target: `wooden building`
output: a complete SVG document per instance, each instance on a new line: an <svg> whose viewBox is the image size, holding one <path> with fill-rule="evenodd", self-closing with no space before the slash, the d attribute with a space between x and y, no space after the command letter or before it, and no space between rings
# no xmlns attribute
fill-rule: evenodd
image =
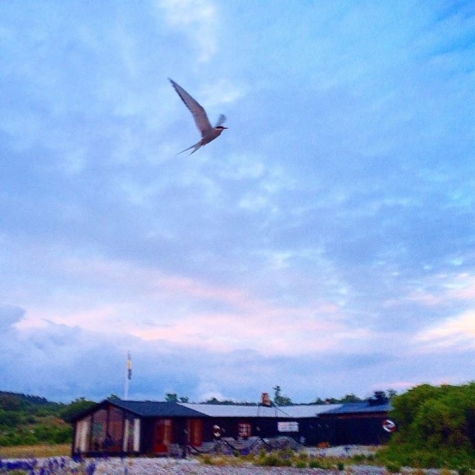
<svg viewBox="0 0 475 475"><path fill-rule="evenodd" d="M320 444L338 445L357 444L368 445L384 443L394 428L388 422L388 413L391 408L387 400L371 400L360 403L317 405L298 405L279 407L240 405L199 404L171 402L128 401L113 398L105 400L73 418L74 432L72 452L88 455L107 454L170 455L186 447L201 448L221 438L238 441L252 438L271 439L280 436L287 436L304 445L313 446Z"/></svg>

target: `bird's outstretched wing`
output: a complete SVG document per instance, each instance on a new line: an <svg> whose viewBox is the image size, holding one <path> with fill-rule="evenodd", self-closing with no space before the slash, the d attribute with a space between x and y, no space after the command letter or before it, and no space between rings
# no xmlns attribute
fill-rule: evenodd
<svg viewBox="0 0 475 475"><path fill-rule="evenodd" d="M195 121L197 127L201 133L202 136L205 136L212 128L206 113L203 107L179 85L171 79L169 78L170 81L175 90L192 114Z"/></svg>
<svg viewBox="0 0 475 475"><path fill-rule="evenodd" d="M216 123L215 127L219 127L223 125L226 120L226 116L222 114L221 114L218 119L217 123Z"/></svg>

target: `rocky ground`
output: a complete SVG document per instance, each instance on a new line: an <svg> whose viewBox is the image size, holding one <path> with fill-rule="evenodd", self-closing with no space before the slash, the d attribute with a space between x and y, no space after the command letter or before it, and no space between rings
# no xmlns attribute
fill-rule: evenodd
<svg viewBox="0 0 475 475"><path fill-rule="evenodd" d="M313 469L307 468L303 469L284 467L258 467L250 465L234 467L232 466L221 466L203 465L192 459L186 460L162 459L131 459L123 461L111 460L97 462L96 475L168 475L168 474L191 475L298 475L320 474L325 475L339 474L338 470L331 470ZM379 475L387 472L382 468L361 466L352 468L352 473L356 475Z"/></svg>
<svg viewBox="0 0 475 475"><path fill-rule="evenodd" d="M307 468L273 467L259 467L243 462L238 466L221 466L204 464L194 457L190 457L186 459L174 458L125 458L113 457L109 458L87 459L81 464L77 463L68 457L57 458L20 460L0 460L0 473L27 473L31 475L152 475L240 475L263 474L286 475L297 474L304 475L308 474L335 475L340 473L336 470L328 470ZM338 457L342 459L358 454L368 455L374 452L374 448L350 446L341 447L305 449L310 458ZM368 466L353 466L350 471L355 475L379 475L386 472L383 468Z"/></svg>

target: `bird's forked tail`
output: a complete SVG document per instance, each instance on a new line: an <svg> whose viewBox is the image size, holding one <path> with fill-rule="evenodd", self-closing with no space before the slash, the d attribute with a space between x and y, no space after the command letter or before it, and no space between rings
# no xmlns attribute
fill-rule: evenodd
<svg viewBox="0 0 475 475"><path fill-rule="evenodd" d="M193 149L191 153L188 155L190 155L197 151L202 145L200 140L199 142L184 150L178 153L177 155L181 154L191 149Z"/></svg>

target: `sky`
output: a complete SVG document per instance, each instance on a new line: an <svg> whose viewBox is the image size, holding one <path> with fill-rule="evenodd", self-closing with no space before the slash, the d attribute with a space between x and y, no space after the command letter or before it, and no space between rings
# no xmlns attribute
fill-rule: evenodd
<svg viewBox="0 0 475 475"><path fill-rule="evenodd" d="M163 400L168 392L196 403L215 398L253 402L276 386L296 404L353 393L364 399L377 390L405 391L418 384L462 384L475 379L475 1L404 0L399 2L325 0L221 2L217 0L27 1L0 3L0 347L0 390L25 393L67 403L82 396L98 402L112 394L124 397L127 353L133 355L129 399ZM225 113L227 131L191 156L178 153L200 139L191 115L167 80L172 78L204 106L212 123Z"/></svg>

